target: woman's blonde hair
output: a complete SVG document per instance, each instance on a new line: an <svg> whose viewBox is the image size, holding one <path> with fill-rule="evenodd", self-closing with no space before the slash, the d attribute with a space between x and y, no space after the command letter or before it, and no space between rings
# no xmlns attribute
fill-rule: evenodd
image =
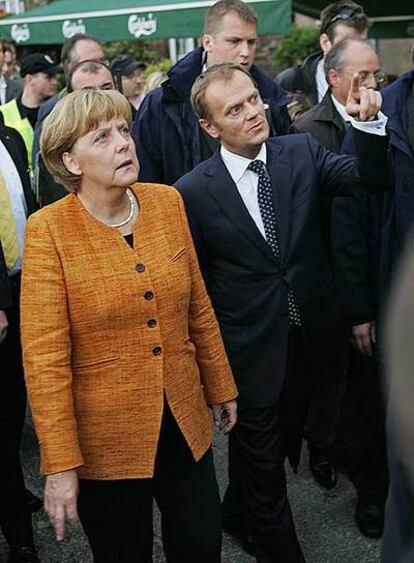
<svg viewBox="0 0 414 563"><path fill-rule="evenodd" d="M62 157L64 153L70 152L78 139L98 127L101 122L105 122L115 118L124 118L130 127L131 121L131 111L129 103L123 95L116 91L107 91L88 89L75 91L63 97L56 105L44 122L40 143L41 152L44 163L57 182L63 185L68 191L73 192L79 188L81 177L73 174L65 167Z"/></svg>

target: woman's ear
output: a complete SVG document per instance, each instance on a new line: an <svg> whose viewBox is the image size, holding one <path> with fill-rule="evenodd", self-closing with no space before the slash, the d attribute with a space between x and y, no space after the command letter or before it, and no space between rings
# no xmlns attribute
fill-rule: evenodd
<svg viewBox="0 0 414 563"><path fill-rule="evenodd" d="M82 174L82 170L75 156L68 152L64 152L62 156L62 160L65 167L69 172L76 176L81 176Z"/></svg>

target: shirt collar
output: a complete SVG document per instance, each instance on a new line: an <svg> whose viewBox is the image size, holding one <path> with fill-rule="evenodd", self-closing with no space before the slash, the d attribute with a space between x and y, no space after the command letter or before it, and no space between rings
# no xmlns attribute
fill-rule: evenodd
<svg viewBox="0 0 414 563"><path fill-rule="evenodd" d="M351 116L347 113L344 105L342 104L331 94L331 98L333 103L341 118L346 122L350 122L351 120Z"/></svg>
<svg viewBox="0 0 414 563"><path fill-rule="evenodd" d="M263 143L259 153L255 159L249 159L240 155L231 152L221 145L221 149L220 147L221 156L227 168L235 183L238 184L238 183L246 171L250 163L254 160L260 160L266 164L267 162L267 150L266 145L267 144Z"/></svg>

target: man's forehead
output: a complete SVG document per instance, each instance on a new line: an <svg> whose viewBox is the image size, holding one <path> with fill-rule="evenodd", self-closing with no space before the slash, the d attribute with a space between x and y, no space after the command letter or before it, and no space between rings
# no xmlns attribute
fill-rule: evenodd
<svg viewBox="0 0 414 563"><path fill-rule="evenodd" d="M72 80L72 85L75 90L87 88L96 88L100 89L104 85L109 84L113 84L112 76L106 69L102 68L97 73L83 72L80 70L73 75Z"/></svg>
<svg viewBox="0 0 414 563"><path fill-rule="evenodd" d="M347 48L344 54L344 66L361 67L361 69L368 64L370 66L374 65L379 66L379 60L377 55L375 51L367 44L351 43Z"/></svg>
<svg viewBox="0 0 414 563"><path fill-rule="evenodd" d="M211 83L207 88L206 95L224 107L231 106L238 102L243 100L246 96L251 94L257 91L256 87L252 81L247 75L240 71L236 71L229 77L218 78Z"/></svg>
<svg viewBox="0 0 414 563"><path fill-rule="evenodd" d="M248 21L243 19L237 12L233 11L229 11L217 22L214 34L219 34L217 33L233 36L235 37L240 36L245 36L247 32L251 36L257 36L257 25L253 22Z"/></svg>
<svg viewBox="0 0 414 563"><path fill-rule="evenodd" d="M104 56L103 50L99 44L91 40L87 39L82 39L75 44L74 51L74 59L93 60L98 55L99 55L98 59Z"/></svg>

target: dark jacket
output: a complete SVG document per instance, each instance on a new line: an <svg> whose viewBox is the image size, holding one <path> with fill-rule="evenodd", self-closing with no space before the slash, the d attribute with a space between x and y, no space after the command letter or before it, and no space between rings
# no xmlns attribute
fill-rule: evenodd
<svg viewBox="0 0 414 563"><path fill-rule="evenodd" d="M343 120L337 111L332 101L330 91L328 90L321 102L298 118L291 127L291 132L298 133L311 133L318 142L325 147L330 150L337 153L341 152L341 148L346 131L346 126Z"/></svg>
<svg viewBox="0 0 414 563"><path fill-rule="evenodd" d="M410 234L414 218L414 155L408 140L407 127L407 101L410 91L414 86L414 71L409 71L404 74L391 85L382 90L383 102L383 111L388 117L388 128L390 140L390 160L393 176L392 187L386 195L384 206L384 213L382 225L381 254L380 283L383 296L387 294L400 255L405 242Z"/></svg>
<svg viewBox="0 0 414 563"><path fill-rule="evenodd" d="M331 247L333 268L347 307L347 318L354 325L370 321L376 318L377 298L377 283L379 256L379 234L383 193L367 195L357 199L339 197L326 201L326 236ZM321 102L298 119L291 128L292 132L309 132L325 147L337 153L343 152L343 143L347 129L346 125L333 104L329 90Z"/></svg>
<svg viewBox="0 0 414 563"><path fill-rule="evenodd" d="M306 59L302 65L288 68L283 71L276 76L276 83L288 92L295 93L300 93L304 94L312 105L318 104L318 95L316 79L316 73L319 62L323 57L323 52L318 52L312 54Z"/></svg>
<svg viewBox="0 0 414 563"><path fill-rule="evenodd" d="M140 165L140 181L159 182L171 184L183 175L191 170L202 160L201 149L200 129L197 118L190 103L191 87L203 68L204 53L201 47L192 51L176 64L168 73L169 79L159 88L147 95L140 107L133 128L133 133ZM263 99L270 106L267 113L271 128L271 135L285 134L291 124L286 107L291 98L257 68L253 66L250 71L258 86L259 91Z"/></svg>

